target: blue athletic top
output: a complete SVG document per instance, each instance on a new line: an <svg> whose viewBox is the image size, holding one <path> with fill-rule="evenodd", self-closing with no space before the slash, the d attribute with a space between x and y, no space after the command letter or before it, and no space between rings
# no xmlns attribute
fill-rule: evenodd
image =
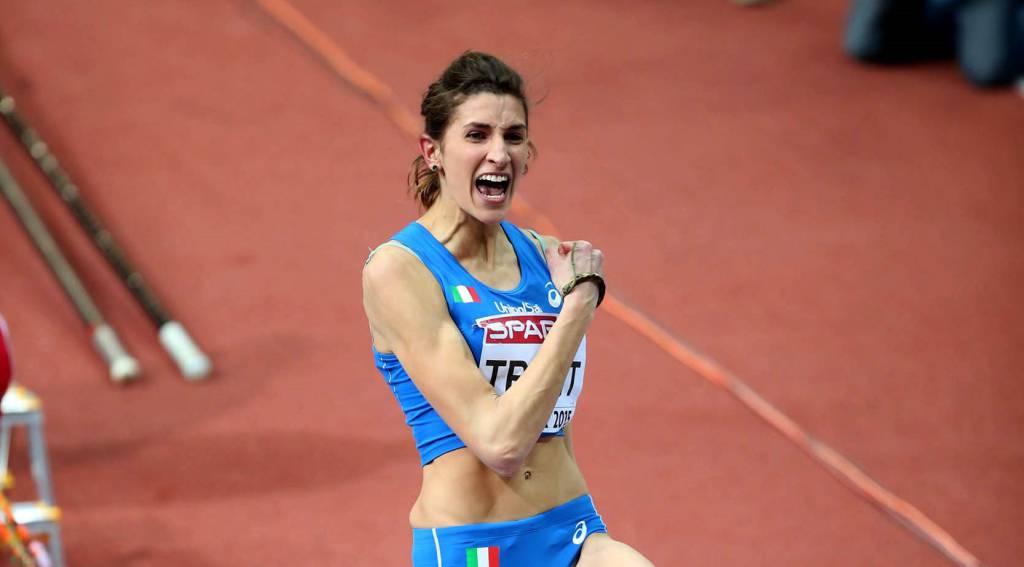
<svg viewBox="0 0 1024 567"><path fill-rule="evenodd" d="M518 228L506 221L501 225L517 256L521 280L515 288L507 291L494 289L478 281L456 259L423 225L413 222L395 235L388 244L401 246L416 255L434 275L444 293L451 318L462 333L481 371L481 378L489 382L500 396L513 385L529 365L561 310L562 297L553 283L545 260L536 247ZM382 353L373 348L375 364L392 390L406 417L406 422L411 428L423 465L429 464L439 456L465 446L424 397L393 353ZM554 409L541 435L564 435L563 428L572 418L583 384L586 361L585 337L575 356Z"/></svg>

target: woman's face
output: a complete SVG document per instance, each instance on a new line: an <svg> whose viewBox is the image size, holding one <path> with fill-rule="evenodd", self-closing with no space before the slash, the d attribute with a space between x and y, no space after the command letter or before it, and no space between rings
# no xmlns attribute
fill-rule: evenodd
<svg viewBox="0 0 1024 567"><path fill-rule="evenodd" d="M514 96L489 93L479 93L469 97L458 106L450 122L435 158L442 170L442 194L455 201L459 208L484 223L491 224L499 222L507 215L516 184L523 173L529 156L529 147L525 113L522 103Z"/></svg>

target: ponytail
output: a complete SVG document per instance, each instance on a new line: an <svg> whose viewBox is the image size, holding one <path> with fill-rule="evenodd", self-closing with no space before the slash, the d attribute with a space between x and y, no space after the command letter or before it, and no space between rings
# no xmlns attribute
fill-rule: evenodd
<svg viewBox="0 0 1024 567"><path fill-rule="evenodd" d="M429 209L438 198L440 191L440 177L439 172L431 170L427 165L422 155L416 157L412 163L408 177L409 192L412 197L420 202L421 206L425 209Z"/></svg>

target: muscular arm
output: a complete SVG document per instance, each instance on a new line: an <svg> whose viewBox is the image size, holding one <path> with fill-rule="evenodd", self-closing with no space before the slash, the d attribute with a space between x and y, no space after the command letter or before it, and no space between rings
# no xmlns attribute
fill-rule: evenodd
<svg viewBox="0 0 1024 567"><path fill-rule="evenodd" d="M380 250L366 266L363 273L364 305L373 333L391 347L419 389L448 425L485 464L504 477L514 475L535 444L556 402L569 367L593 316L596 293L590 289L567 296L562 311L534 359L513 388L500 397L481 376L468 345L449 315L442 291L430 272L413 256L397 248L387 247Z"/></svg>

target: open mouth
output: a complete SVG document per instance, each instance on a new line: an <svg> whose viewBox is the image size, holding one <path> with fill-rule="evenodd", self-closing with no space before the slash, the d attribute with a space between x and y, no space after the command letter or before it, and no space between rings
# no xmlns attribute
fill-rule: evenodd
<svg viewBox="0 0 1024 567"><path fill-rule="evenodd" d="M485 201L499 203L504 200L510 186L510 178L509 174L499 173L497 174L483 174L476 178L474 185L477 191Z"/></svg>

